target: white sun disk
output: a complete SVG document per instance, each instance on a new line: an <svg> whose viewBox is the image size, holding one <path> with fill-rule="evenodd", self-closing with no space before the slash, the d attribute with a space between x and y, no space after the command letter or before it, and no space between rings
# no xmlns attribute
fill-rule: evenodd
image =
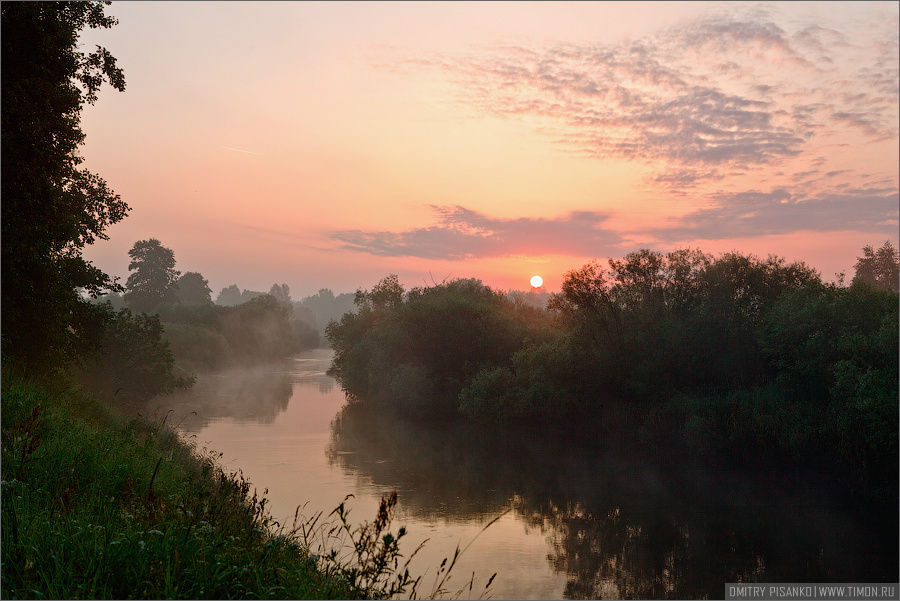
<svg viewBox="0 0 900 601"><path fill-rule="evenodd" d="M535 288L540 288L543 284L543 279L538 275L534 275L530 280L531 286Z"/></svg>

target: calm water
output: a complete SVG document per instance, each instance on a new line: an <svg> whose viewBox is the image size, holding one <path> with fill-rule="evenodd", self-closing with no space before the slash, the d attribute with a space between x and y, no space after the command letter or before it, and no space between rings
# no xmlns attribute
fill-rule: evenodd
<svg viewBox="0 0 900 601"><path fill-rule="evenodd" d="M681 460L638 461L632 453L591 450L567 440L564 433L505 433L447 425L424 429L396 420L379 419L347 404L340 388L326 373L332 352L316 349L276 365L202 376L191 391L156 400L150 411L175 410L170 418L201 447L221 452L225 468L242 471L259 490L267 489L273 516L290 525L298 505L303 515L328 514L350 493L351 522L373 520L381 496L397 490L400 501L393 526L407 526L406 552L428 540L413 562L411 572L425 575L420 590L430 591L436 567L459 546L473 542L456 566L449 588L459 589L475 574L475 597L493 572L499 573L491 588L493 598L521 598L722 597L725 581L897 581L897 513L857 512L837 498L837 484L822 476L716 470ZM479 535L485 524L506 512L504 516Z"/></svg>

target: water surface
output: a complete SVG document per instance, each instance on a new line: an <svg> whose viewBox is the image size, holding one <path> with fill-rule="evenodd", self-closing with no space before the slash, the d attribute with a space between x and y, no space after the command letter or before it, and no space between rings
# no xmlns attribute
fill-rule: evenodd
<svg viewBox="0 0 900 601"><path fill-rule="evenodd" d="M373 520L381 496L396 490L400 499L394 525L408 528L404 549L408 552L429 539L412 564L412 573L425 575L421 588L431 591L436 567L459 546L473 541L458 563L448 588L459 589L475 574L475 596L493 572L499 573L491 589L494 598L721 598L727 581L897 581L897 515L857 511L829 475L714 468L681 456L647 462L632 454L574 442L563 432L477 430L463 425L421 426L401 419L376 416L357 406L347 406L343 392L326 373L332 352L318 349L277 364L201 376L192 390L155 400L155 411L174 410L170 418L200 446L221 452L225 468L242 471L260 490L267 489L274 517L290 525L298 505L304 515L328 514L350 493L351 521ZM482 533L483 525L504 515Z"/></svg>

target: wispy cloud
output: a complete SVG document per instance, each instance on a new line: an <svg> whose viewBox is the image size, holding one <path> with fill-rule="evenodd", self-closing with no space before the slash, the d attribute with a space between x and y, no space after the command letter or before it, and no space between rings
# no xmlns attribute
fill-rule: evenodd
<svg viewBox="0 0 900 601"><path fill-rule="evenodd" d="M495 257L522 254L528 255L561 254L576 256L600 256L611 253L621 239L618 234L602 226L609 216L604 213L584 211L571 213L561 218L520 218L510 219L492 218L461 206L431 206L439 217L436 224L399 232L351 230L333 232L330 237L342 243L343 248L383 256L409 256L433 259L457 259Z"/></svg>
<svg viewBox="0 0 900 601"><path fill-rule="evenodd" d="M524 119L550 134L552 140L591 157L641 160L661 166L658 182L671 188L681 182L692 187L705 176L716 181L724 169L766 168L782 163L815 147L817 136L849 128L874 141L898 136L898 35L883 24L851 40L848 34L814 24L802 26L791 32L775 22L774 9L738 7L728 15L711 15L630 43L585 45L563 44L542 48L500 47L468 56L437 56L416 63L445 71L458 85L461 100L488 114Z"/></svg>
<svg viewBox="0 0 900 601"><path fill-rule="evenodd" d="M700 239L716 239L790 233L804 230L824 232L854 230L896 233L898 225L898 211L900 196L896 189L871 188L840 191L806 197L802 192L777 189L767 192L753 191L719 195L717 207L696 211L674 221L672 227L653 230L653 234L663 240L671 242Z"/></svg>
<svg viewBox="0 0 900 601"><path fill-rule="evenodd" d="M805 230L823 232L854 230L896 233L900 201L896 161L860 166L842 148L855 144L876 144L897 138L900 125L897 23L871 23L867 30L854 23L847 31L777 18L777 5L726 5L722 12L638 40L614 44L560 44L531 48L519 46L494 47L466 56L432 56L408 62L408 67L438 70L454 81L461 100L478 112L518 120L546 134L549 141L584 156L642 161L651 167L648 185L672 197L706 205L662 226L627 232L628 241L650 237L664 244L696 240L781 234ZM450 259L527 254L565 254L575 256L602 256L620 253L629 243L608 225L608 213L587 211L546 219L494 219L463 206L437 207L435 224L402 231L342 231L331 234L344 248L379 255Z"/></svg>

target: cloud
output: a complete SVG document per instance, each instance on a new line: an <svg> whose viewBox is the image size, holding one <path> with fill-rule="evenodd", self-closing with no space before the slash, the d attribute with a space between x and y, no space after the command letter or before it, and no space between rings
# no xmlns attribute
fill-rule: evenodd
<svg viewBox="0 0 900 601"><path fill-rule="evenodd" d="M896 232L898 225L898 208L900 204L900 195L896 189L868 188L806 196L799 192L777 189L767 192L753 191L718 195L716 207L697 211L678 219L673 227L653 230L653 234L663 240L671 242L699 239L716 239L781 234L807 230L824 232L850 230Z"/></svg>
<svg viewBox="0 0 900 601"><path fill-rule="evenodd" d="M715 181L720 169L769 168L816 149L817 136L851 130L874 141L889 139L898 135L898 41L889 24L844 32L814 24L801 24L793 34L775 22L775 9L751 7L744 10L725 8L732 13L705 17L636 41L613 44L559 44L544 48L500 47L469 56L440 56L416 62L421 66L441 69L457 83L461 100L488 114L523 119L551 136L552 141L589 157L620 158L665 164L672 173L659 181L670 189L682 180L688 188L698 183L706 173Z"/></svg>
<svg viewBox="0 0 900 601"><path fill-rule="evenodd" d="M700 181L711 181L724 179L727 176L715 169L702 170L690 169L670 169L653 177L652 182L677 190L688 188L694 188Z"/></svg>
<svg viewBox="0 0 900 601"><path fill-rule="evenodd" d="M618 234L602 226L609 216L604 213L585 211L572 212L566 216L554 219L540 218L522 218L508 219L492 218L461 206L431 206L440 218L435 225L398 232L351 230L333 232L330 237L342 243L343 248L383 256L410 256L423 258L456 260L472 258L498 257L521 254L528 255L563 254L577 256L600 256L611 253L621 239Z"/></svg>

